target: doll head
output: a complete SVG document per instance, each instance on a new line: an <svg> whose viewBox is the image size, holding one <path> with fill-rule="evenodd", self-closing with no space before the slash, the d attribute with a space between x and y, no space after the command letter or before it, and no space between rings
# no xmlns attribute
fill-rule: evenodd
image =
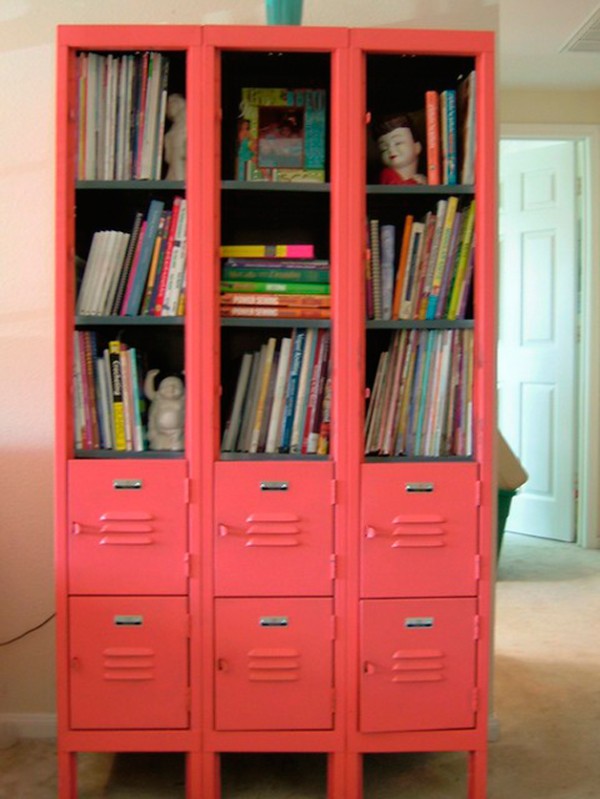
<svg viewBox="0 0 600 799"><path fill-rule="evenodd" d="M381 183L421 183L426 182L424 176L419 174L418 169L422 146L413 122L408 114L400 114L383 119L375 126L374 133L379 148L380 158L384 168L381 174Z"/></svg>

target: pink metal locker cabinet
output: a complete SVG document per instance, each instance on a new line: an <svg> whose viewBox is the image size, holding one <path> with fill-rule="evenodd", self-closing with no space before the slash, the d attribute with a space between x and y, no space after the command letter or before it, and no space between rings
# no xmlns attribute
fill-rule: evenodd
<svg viewBox="0 0 600 799"><path fill-rule="evenodd" d="M475 642L478 629L475 599L450 598L446 599L391 600L364 600L361 604L361 646L360 729L364 732L435 730L470 728L475 724Z"/></svg>
<svg viewBox="0 0 600 799"><path fill-rule="evenodd" d="M479 562L477 555L477 465L470 463L435 464L427 463L371 464L362 466L362 502L361 595L365 597L401 597L475 595Z"/></svg>
<svg viewBox="0 0 600 799"><path fill-rule="evenodd" d="M71 461L69 465L69 586L71 594L182 594L186 592L187 505L185 494L187 488L186 463L176 461L126 462Z"/></svg>
<svg viewBox="0 0 600 799"><path fill-rule="evenodd" d="M220 596L330 595L332 591L332 557L333 547L332 464L313 462L307 463L231 463L221 462L216 464L215 535L215 593Z"/></svg>
<svg viewBox="0 0 600 799"><path fill-rule="evenodd" d="M217 599L215 603L216 700L215 725L218 730L309 730L330 729L333 724L333 642L334 630L332 601L324 598Z"/></svg>
<svg viewBox="0 0 600 799"><path fill-rule="evenodd" d="M185 597L73 597L69 604L71 630L70 647L70 720L72 729L180 729L188 726L188 617Z"/></svg>

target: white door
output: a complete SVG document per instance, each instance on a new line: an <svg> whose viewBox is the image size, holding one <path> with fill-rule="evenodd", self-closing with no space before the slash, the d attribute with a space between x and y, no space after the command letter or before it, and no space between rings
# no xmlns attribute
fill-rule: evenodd
<svg viewBox="0 0 600 799"><path fill-rule="evenodd" d="M506 530L566 541L575 540L576 388L576 307L578 274L575 158L575 143L571 141L510 141L500 142L500 282L498 372L498 409L500 429L530 475L528 481L513 500Z"/></svg>

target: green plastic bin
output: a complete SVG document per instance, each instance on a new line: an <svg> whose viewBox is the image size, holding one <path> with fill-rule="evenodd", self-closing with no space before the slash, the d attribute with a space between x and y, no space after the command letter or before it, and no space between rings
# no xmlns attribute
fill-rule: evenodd
<svg viewBox="0 0 600 799"><path fill-rule="evenodd" d="M516 494L518 490L502 489L498 489L497 527L497 557L500 557L503 536L507 519L509 515L511 503L513 498Z"/></svg>

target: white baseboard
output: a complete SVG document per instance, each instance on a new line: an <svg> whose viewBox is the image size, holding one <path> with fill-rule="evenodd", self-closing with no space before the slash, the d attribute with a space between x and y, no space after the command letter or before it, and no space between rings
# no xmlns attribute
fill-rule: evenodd
<svg viewBox="0 0 600 799"><path fill-rule="evenodd" d="M56 715L52 713L5 713L0 715L0 748L5 748L18 739L28 739L32 738L45 739L55 738L57 725Z"/></svg>

